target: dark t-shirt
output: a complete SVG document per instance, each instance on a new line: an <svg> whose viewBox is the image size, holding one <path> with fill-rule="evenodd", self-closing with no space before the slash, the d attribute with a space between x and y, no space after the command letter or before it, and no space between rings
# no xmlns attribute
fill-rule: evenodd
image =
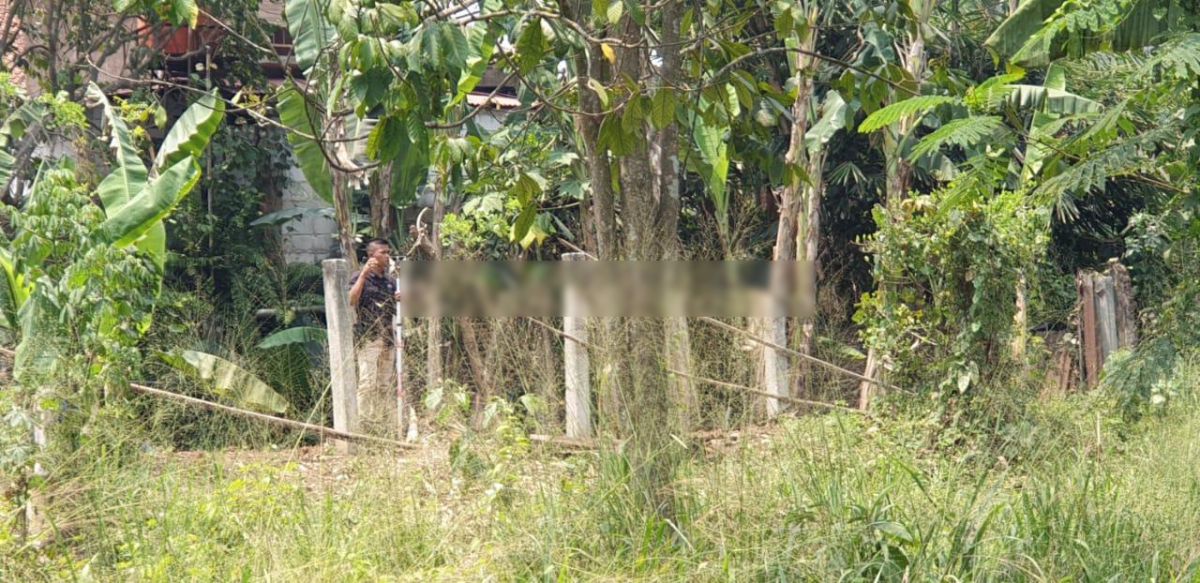
<svg viewBox="0 0 1200 583"><path fill-rule="evenodd" d="M393 322L395 311L394 295L395 291L395 284L393 280L385 276L372 273L367 276L356 310L355 338L359 340L368 340L381 337L391 342L393 334L390 328ZM351 279L350 283L351 289L356 283L361 274L355 274Z"/></svg>

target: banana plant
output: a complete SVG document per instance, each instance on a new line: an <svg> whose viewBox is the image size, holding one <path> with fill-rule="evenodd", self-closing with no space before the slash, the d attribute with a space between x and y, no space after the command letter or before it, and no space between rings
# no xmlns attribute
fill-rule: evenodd
<svg viewBox="0 0 1200 583"><path fill-rule="evenodd" d="M115 155L115 169L97 186L97 194L102 201L107 219L101 227L104 240L119 247L134 245L152 259L161 268L166 258L166 235L163 221L191 191L199 181L201 171L198 160L224 118L225 102L211 92L190 106L169 131L151 166L147 168L134 144L129 128L97 85L90 84L87 93L88 97L101 105L111 134L110 145Z"/></svg>

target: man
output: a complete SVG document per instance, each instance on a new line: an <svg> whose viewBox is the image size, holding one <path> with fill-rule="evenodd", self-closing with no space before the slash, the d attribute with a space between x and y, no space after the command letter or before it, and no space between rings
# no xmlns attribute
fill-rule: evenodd
<svg viewBox="0 0 1200 583"><path fill-rule="evenodd" d="M397 426L394 334L392 328L396 301L401 299L394 282L387 274L390 258L390 246L386 240L374 239L367 243L366 250L367 259L360 273L354 275L350 280L349 300L356 313L355 335L358 377L357 396L360 420L363 430L370 434L381 435L394 434Z"/></svg>

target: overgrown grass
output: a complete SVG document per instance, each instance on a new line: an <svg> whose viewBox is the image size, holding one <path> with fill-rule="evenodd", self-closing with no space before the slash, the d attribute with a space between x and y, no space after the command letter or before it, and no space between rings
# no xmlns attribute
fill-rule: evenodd
<svg viewBox="0 0 1200 583"><path fill-rule="evenodd" d="M366 454L350 460L304 458L286 451L235 462L216 453L195 457L143 455L130 464L97 460L81 480L60 523L63 542L39 553L0 537L1 579L187 580L360 581L395 580L923 580L1194 580L1200 566L1200 418L1192 390L1132 426L1121 421L1111 400L1103 395L1077 395L1037 403L1029 413L1030 438L1004 454L941 444L930 436L940 429L925 421L873 421L846 413L804 417L693 458L678 471L674 519L645 515L628 485L629 463L619 452L563 457L530 449L516 437L480 436L455 448L433 447L420 457ZM1181 385L1194 386L1200 366L1180 366Z"/></svg>

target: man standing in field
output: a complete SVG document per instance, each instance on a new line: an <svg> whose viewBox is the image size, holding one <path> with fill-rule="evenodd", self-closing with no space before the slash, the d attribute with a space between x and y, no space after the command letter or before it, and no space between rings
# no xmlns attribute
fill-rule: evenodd
<svg viewBox="0 0 1200 583"><path fill-rule="evenodd" d="M354 275L350 280L349 300L356 313L355 333L358 379L357 396L360 420L364 431L374 435L387 435L397 428L395 360L395 349L392 328L396 302L400 299L394 281L386 275L390 258L390 243L381 239L373 239L366 244L367 260L360 273Z"/></svg>

